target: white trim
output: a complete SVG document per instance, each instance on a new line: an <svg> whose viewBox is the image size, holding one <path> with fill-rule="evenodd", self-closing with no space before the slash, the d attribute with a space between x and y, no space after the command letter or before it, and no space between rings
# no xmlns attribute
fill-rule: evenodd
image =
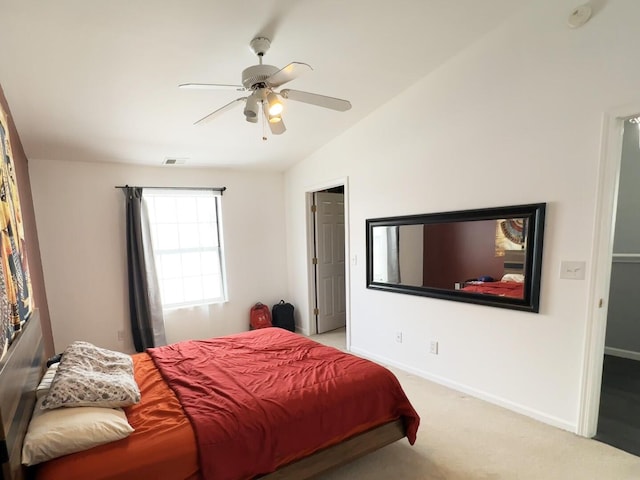
<svg viewBox="0 0 640 480"><path fill-rule="evenodd" d="M636 103L606 112L603 117L602 137L594 222L592 260L593 269L590 276L586 326L584 334L585 338L579 402L577 434L586 437L593 437L596 433L597 429L605 338L606 334L607 310L613 253L613 239L620 167L622 154L622 138L624 127L624 119L640 112L640 103Z"/></svg>
<svg viewBox="0 0 640 480"><path fill-rule="evenodd" d="M317 329L316 322L312 320L315 318L314 311L315 303L314 299L315 295L315 281L314 270L312 267L311 260L314 255L314 222L311 210L313 203L313 192L305 191L305 202L306 236L306 244L307 248L305 262L307 270L307 289L308 307L306 327L302 326L307 335L313 335L317 333Z"/></svg>
<svg viewBox="0 0 640 480"><path fill-rule="evenodd" d="M308 328L301 328L298 326L296 326L296 333L298 333L304 336L310 336Z"/></svg>
<svg viewBox="0 0 640 480"><path fill-rule="evenodd" d="M316 192L340 186L344 186L344 229L345 265L345 299L346 321L346 349L349 350L351 337L350 330L351 321L350 296L350 224L349 191L348 176L345 176L318 184L305 187L305 202L307 230L307 259L312 258L314 238L313 231L313 217L311 214L311 206L313 202L313 194ZM313 314L314 302L312 301L315 294L315 281L313 268L310 268L310 261L306 261L307 266L308 298L307 302L309 307L307 328L301 328L308 335L313 335L317 334L317 325L310 320L315 317Z"/></svg>
<svg viewBox="0 0 640 480"><path fill-rule="evenodd" d="M605 346L604 352L609 355L633 360L640 361L640 352L632 351Z"/></svg>
<svg viewBox="0 0 640 480"><path fill-rule="evenodd" d="M561 419L530 408L489 393L482 391L461 383L451 381L445 378L411 367L407 365L369 352L355 347L352 352L381 364L392 366L400 369L406 372L447 387L470 395L485 401L527 416L547 424L572 432L576 433L576 425L565 421Z"/></svg>

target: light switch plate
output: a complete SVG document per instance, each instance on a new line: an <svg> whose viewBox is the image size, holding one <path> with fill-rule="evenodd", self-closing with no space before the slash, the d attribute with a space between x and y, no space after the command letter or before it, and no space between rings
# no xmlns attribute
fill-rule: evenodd
<svg viewBox="0 0 640 480"><path fill-rule="evenodd" d="M563 279L584 280L585 278L586 262L582 261L562 261L560 268L560 278Z"/></svg>

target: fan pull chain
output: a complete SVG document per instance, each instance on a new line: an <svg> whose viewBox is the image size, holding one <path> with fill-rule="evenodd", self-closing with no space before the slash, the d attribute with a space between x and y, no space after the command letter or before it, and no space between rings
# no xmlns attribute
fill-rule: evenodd
<svg viewBox="0 0 640 480"><path fill-rule="evenodd" d="M262 135L262 139L263 141L267 141L266 130L266 116L264 110L264 102L261 102L263 113L261 116L262 118L262 131L263 129Z"/></svg>

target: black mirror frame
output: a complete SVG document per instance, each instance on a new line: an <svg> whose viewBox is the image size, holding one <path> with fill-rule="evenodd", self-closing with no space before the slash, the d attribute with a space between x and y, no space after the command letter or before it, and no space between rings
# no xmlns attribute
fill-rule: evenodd
<svg viewBox="0 0 640 480"><path fill-rule="evenodd" d="M366 219L367 271L367 288L371 289L429 297L490 306L539 313L539 308L543 243L546 203L502 207L393 217ZM525 258L525 273L524 298L520 299L436 288L392 284L373 281L373 228L383 226L396 226L414 224L428 224L480 220L495 220L505 218L521 218L529 218L529 227L527 233L527 246Z"/></svg>

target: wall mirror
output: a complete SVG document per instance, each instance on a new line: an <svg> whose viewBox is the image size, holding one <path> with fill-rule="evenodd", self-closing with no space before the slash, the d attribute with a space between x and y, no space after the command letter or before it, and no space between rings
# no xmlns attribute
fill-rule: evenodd
<svg viewBox="0 0 640 480"><path fill-rule="evenodd" d="M410 294L533 312L539 312L539 300L544 222L546 203L418 215L366 219L367 263L367 288Z"/></svg>

